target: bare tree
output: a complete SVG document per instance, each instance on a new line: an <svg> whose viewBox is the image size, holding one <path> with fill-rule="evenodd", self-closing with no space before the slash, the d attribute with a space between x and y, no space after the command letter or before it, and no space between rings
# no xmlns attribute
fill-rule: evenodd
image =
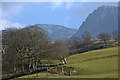
<svg viewBox="0 0 120 80"><path fill-rule="evenodd" d="M52 59L57 59L61 61L63 63L61 64L66 64L67 62L66 58L68 55L68 48L65 43L64 41L57 41L52 43L48 46L50 47L49 50L49 58Z"/></svg>
<svg viewBox="0 0 120 80"><path fill-rule="evenodd" d="M45 36L45 31L40 28L37 26L27 26L26 28L18 29L9 29L5 30L5 32L3 34L3 47L5 50L5 55L4 53L3 58L4 56L3 61L4 62L3 67L5 63L6 64L7 61L9 63L7 64L14 65L13 69L15 69L15 65L18 69L19 67L19 65L21 70L23 73L25 69L29 69L30 73L31 71L31 69L37 69L39 59L40 61L42 56L43 58L43 55L42 55L45 51L45 47L47 44L47 40L48 42L46 35ZM12 64L13 63L15 64Z"/></svg>
<svg viewBox="0 0 120 80"><path fill-rule="evenodd" d="M91 41L91 36L90 32L86 30L86 32L85 30L83 35L82 33L82 38L84 42L88 42L87 43Z"/></svg>
<svg viewBox="0 0 120 80"><path fill-rule="evenodd" d="M116 30L112 32L112 38L116 40L117 42L118 38L118 30Z"/></svg>
<svg viewBox="0 0 120 80"><path fill-rule="evenodd" d="M105 45L107 41L110 40L111 36L109 33L101 33L97 35L97 38L103 41L104 41Z"/></svg>

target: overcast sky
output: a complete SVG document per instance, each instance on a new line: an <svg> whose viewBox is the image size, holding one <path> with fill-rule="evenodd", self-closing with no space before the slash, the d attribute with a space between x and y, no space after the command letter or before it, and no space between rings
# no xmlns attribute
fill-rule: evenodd
<svg viewBox="0 0 120 80"><path fill-rule="evenodd" d="M62 25L69 28L73 28L78 29L82 23L86 18L89 14L99 7L102 6L117 6L117 2L115 3L111 2L3 2L2 5L2 19L0 16L0 22L2 22L2 27L0 27L0 30L3 29L7 27L24 27L26 25L43 24L53 24Z"/></svg>

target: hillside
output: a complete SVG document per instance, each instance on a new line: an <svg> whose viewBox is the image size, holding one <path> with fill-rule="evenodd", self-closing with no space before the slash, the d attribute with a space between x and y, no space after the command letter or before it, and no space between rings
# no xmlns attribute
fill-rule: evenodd
<svg viewBox="0 0 120 80"><path fill-rule="evenodd" d="M79 30L73 35L77 37L81 37L81 36L85 30L88 30L91 34L91 35L93 38L96 37L97 34L104 32L110 33L110 35L113 31L118 30L118 7L110 6L103 6L101 7L100 7L95 10L90 14L89 15L87 18L82 24L79 29Z"/></svg>
<svg viewBox="0 0 120 80"><path fill-rule="evenodd" d="M86 52L82 54L77 54L69 57L68 60L69 61L67 65L70 65L76 68L76 71L78 71L78 74L83 75L92 75L90 76L94 75L95 78L95 74L97 78L98 77L117 77L117 75L118 69L117 71L118 65L118 48L110 48L108 49L94 50L95 51ZM97 76L98 75L104 75L102 76ZM103 74L107 74L106 76ZM112 74L114 75L109 75ZM114 73L116 74L113 74Z"/></svg>
<svg viewBox="0 0 120 80"><path fill-rule="evenodd" d="M60 25L46 24L35 24L44 30L47 31L47 34L50 39L50 40L54 41L59 40L68 40L72 35L76 33L77 29L66 28L66 27Z"/></svg>
<svg viewBox="0 0 120 80"><path fill-rule="evenodd" d="M67 58L68 63L65 65L63 66L71 66L75 68L76 74L77 75L68 76L64 76L56 74L55 75L48 73L38 73L38 78L46 78L44 77L49 78L71 78L69 77L74 78L117 78L118 76L118 47L114 47L114 48L103 49L99 50L95 50L88 52L87 52L80 54L73 55ZM36 74L33 74L29 76L31 78L36 78ZM29 77L27 76L24 76L22 77L19 78L27 78Z"/></svg>

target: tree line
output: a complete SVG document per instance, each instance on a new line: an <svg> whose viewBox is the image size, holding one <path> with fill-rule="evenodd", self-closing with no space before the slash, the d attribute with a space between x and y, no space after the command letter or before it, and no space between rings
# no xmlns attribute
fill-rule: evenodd
<svg viewBox="0 0 120 80"><path fill-rule="evenodd" d="M44 65L46 60L48 62L45 64L53 64L52 61L53 60L58 60L62 63L60 64L66 64L67 62L66 57L74 54L86 52L91 50L100 49L107 47L113 47L117 45L112 45L111 42L109 44L109 40L111 39L115 39L113 40L118 41L118 32L116 31L113 32L111 36L109 33L101 33L96 36L97 37L97 41L94 39L92 39L90 32L86 30L81 37L81 39L77 37L73 37L69 40L54 41L54 42L49 40L49 39L47 36L46 31L45 31L38 26L36 25L31 25L33 26L28 26L24 28L20 29L14 28L9 28L3 31L2 34L2 46L3 60L2 64L3 70L3 74L9 74L19 72L31 72L37 70L43 63ZM104 42L101 42L102 41Z"/></svg>
<svg viewBox="0 0 120 80"><path fill-rule="evenodd" d="M49 60L47 61L54 60L59 60L63 63L65 63L64 59L67 57L68 51L68 50L64 42L59 41L55 42L52 42L48 40L46 33L45 35L45 31L37 26L33 25L35 26L28 26L24 28L20 29L13 28L7 29L2 33L3 56L3 74L13 73L14 72L18 71L22 72L26 71L31 72L33 70L37 70L40 65L41 65L43 60Z"/></svg>

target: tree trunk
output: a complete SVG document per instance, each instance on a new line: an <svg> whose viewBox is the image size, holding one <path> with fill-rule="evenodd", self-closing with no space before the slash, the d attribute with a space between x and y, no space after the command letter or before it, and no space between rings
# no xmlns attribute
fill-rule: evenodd
<svg viewBox="0 0 120 80"><path fill-rule="evenodd" d="M66 58L65 57L64 59L65 65L67 62Z"/></svg>
<svg viewBox="0 0 120 80"><path fill-rule="evenodd" d="M32 60L32 68L35 69L35 62L36 61Z"/></svg>
<svg viewBox="0 0 120 80"><path fill-rule="evenodd" d="M60 59L60 61L63 63L61 64L65 64L64 60Z"/></svg>
<svg viewBox="0 0 120 80"><path fill-rule="evenodd" d="M64 70L62 66L61 74L64 75Z"/></svg>
<svg viewBox="0 0 120 80"><path fill-rule="evenodd" d="M38 70L37 68L38 64L38 61L36 59L35 64L35 69Z"/></svg>
<svg viewBox="0 0 120 80"><path fill-rule="evenodd" d="M31 59L29 59L29 72L31 72Z"/></svg>

